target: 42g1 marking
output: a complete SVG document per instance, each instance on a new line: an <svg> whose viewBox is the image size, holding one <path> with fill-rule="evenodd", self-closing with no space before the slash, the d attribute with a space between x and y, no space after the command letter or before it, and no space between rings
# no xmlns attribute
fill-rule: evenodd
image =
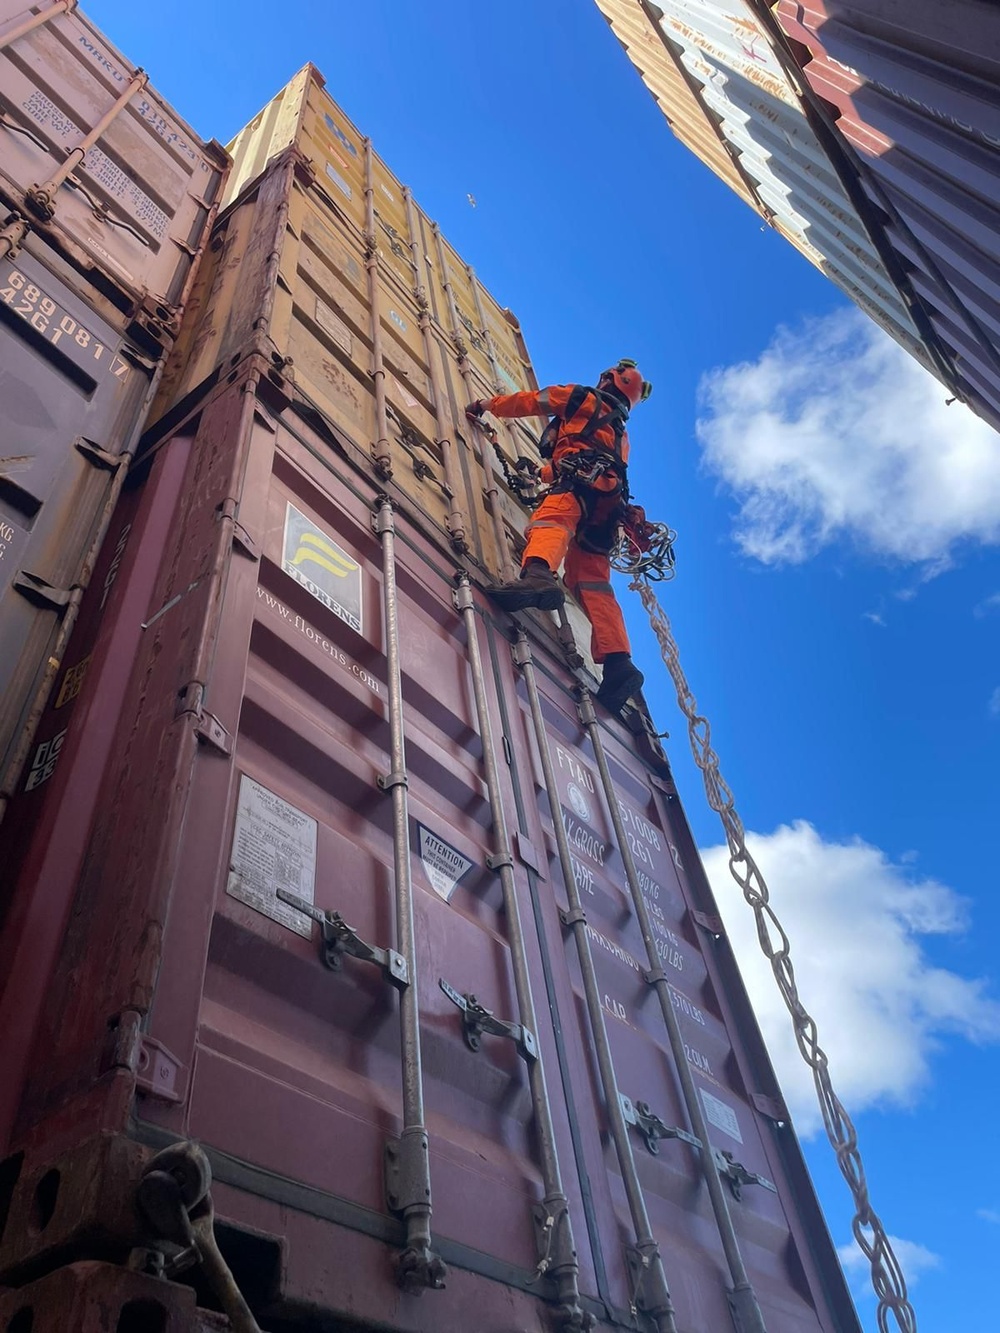
<svg viewBox="0 0 1000 1333"><path fill-rule="evenodd" d="M113 354L93 333L77 320L18 269L11 267L0 279L0 300L48 341L70 354L74 360L88 365L112 356L112 373L122 379L128 374L128 363L121 357Z"/></svg>

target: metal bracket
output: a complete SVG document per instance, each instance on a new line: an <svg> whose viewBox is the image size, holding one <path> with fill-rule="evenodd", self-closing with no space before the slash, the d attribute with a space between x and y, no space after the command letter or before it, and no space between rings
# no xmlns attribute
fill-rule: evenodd
<svg viewBox="0 0 1000 1333"><path fill-rule="evenodd" d="M726 1150L715 1148L712 1154L720 1176L727 1180L735 1199L739 1201L742 1197L742 1186L747 1185L758 1185L776 1194L778 1190L771 1180L750 1171L734 1159L733 1154Z"/></svg>
<svg viewBox="0 0 1000 1333"><path fill-rule="evenodd" d="M199 710L194 731L198 740L216 750L225 756L230 756L232 752L232 739L229 733L217 717L205 710Z"/></svg>
<svg viewBox="0 0 1000 1333"><path fill-rule="evenodd" d="M490 870L497 871L506 867L513 867L514 863L512 855L509 852L505 853L489 853L485 858L485 863Z"/></svg>
<svg viewBox="0 0 1000 1333"><path fill-rule="evenodd" d="M254 561L259 561L261 553L258 543L253 539L245 528L237 519L238 506L235 499L229 497L220 504L217 511L220 518L228 519L233 525L232 539L233 545Z"/></svg>
<svg viewBox="0 0 1000 1333"><path fill-rule="evenodd" d="M678 1127L667 1126L651 1109L648 1103L641 1101L633 1102L624 1094L619 1094L622 1108L623 1119L640 1133L650 1154L659 1155L659 1141L667 1139L677 1139L701 1150L703 1142L697 1137Z"/></svg>
<svg viewBox="0 0 1000 1333"><path fill-rule="evenodd" d="M780 1099L761 1093L751 1093L751 1099L752 1103L758 1112L768 1118L780 1124L788 1121L789 1117L787 1108Z"/></svg>
<svg viewBox="0 0 1000 1333"><path fill-rule="evenodd" d="M581 907L574 908L559 909L559 916L562 924L568 928L580 923L586 925L588 919L585 910Z"/></svg>
<svg viewBox="0 0 1000 1333"><path fill-rule="evenodd" d="M514 1042L519 1053L527 1062L538 1058L537 1044L534 1034L523 1025L497 1019L492 1012L480 1004L473 993L460 994L442 977L438 982L442 991L462 1013L463 1031L466 1043L473 1052L480 1050L482 1034L486 1033L510 1039Z"/></svg>
<svg viewBox="0 0 1000 1333"><path fill-rule="evenodd" d="M427 1206L430 1200L429 1147L427 1134L423 1130L387 1138L384 1149L384 1166L387 1204L391 1211L401 1213L414 1206Z"/></svg>
<svg viewBox="0 0 1000 1333"><path fill-rule="evenodd" d="M724 924L719 916L694 909L691 912L692 919L705 930L717 937L725 934Z"/></svg>
<svg viewBox="0 0 1000 1333"><path fill-rule="evenodd" d="M42 577L23 570L12 579L11 586L31 601L59 610L68 606L76 595L78 599L82 592L78 589L64 589L53 586Z"/></svg>
<svg viewBox="0 0 1000 1333"><path fill-rule="evenodd" d="M161 1042L143 1033L139 1042L136 1073L136 1087L143 1093L171 1103L178 1103L183 1100L178 1087L179 1079L182 1069L181 1063Z"/></svg>
<svg viewBox="0 0 1000 1333"><path fill-rule="evenodd" d="M400 786L406 788L408 787L408 777L405 772L397 771L393 771L384 775L377 775L376 782L381 791L391 791L393 787Z"/></svg>
<svg viewBox="0 0 1000 1333"><path fill-rule="evenodd" d="M74 448L90 462L101 468L114 471L124 463L128 463L132 455L128 452L120 454L113 454L106 450L94 441L82 436L74 440Z"/></svg>
<svg viewBox="0 0 1000 1333"><path fill-rule="evenodd" d="M321 928L320 948L322 961L330 970L341 971L344 956L348 955L373 964L378 967L386 981L402 991L410 984L407 960L395 950L381 948L364 942L338 912L324 911L296 895L280 888L275 895L279 900L318 923Z"/></svg>

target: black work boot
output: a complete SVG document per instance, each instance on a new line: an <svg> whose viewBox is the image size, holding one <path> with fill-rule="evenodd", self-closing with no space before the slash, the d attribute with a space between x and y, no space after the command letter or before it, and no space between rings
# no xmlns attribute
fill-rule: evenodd
<svg viewBox="0 0 1000 1333"><path fill-rule="evenodd" d="M644 681L644 676L634 664L629 653L609 653L604 661L603 679L596 696L597 701L611 712L616 714L620 712L629 698L640 689Z"/></svg>
<svg viewBox="0 0 1000 1333"><path fill-rule="evenodd" d="M529 608L552 610L561 606L564 601L564 594L555 574L544 560L532 557L525 563L519 579L502 584L489 591L489 595L496 604L506 611L513 612Z"/></svg>

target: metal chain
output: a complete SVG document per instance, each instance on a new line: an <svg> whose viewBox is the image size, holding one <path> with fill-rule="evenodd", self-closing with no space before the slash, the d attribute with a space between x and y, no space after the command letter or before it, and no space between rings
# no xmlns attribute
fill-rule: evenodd
<svg viewBox="0 0 1000 1333"><path fill-rule="evenodd" d="M899 1333L917 1333L916 1314L908 1299L905 1278L878 1214L872 1208L854 1124L834 1090L828 1068L828 1059L818 1042L817 1026L799 999L787 936L769 901L769 887L745 844L745 829L735 809L733 793L719 771L719 758L712 747L709 721L697 712L697 703L681 668L678 649L667 617L648 582L637 577L630 585L640 596L675 687L679 705L686 718L693 756L703 776L708 802L719 815L725 831L730 855L730 870L755 916L758 938L791 1017L799 1052L811 1068L825 1126L841 1171L851 1191L856 1209L852 1224L855 1239L870 1263L872 1286L878 1298L877 1316L879 1333L890 1333L889 1314L893 1314Z"/></svg>

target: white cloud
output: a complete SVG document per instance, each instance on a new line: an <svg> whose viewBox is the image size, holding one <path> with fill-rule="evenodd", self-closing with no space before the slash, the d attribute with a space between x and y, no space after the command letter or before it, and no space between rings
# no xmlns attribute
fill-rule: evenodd
<svg viewBox="0 0 1000 1333"><path fill-rule="evenodd" d="M984 618L991 614L1000 612L1000 592L996 592L986 597L973 608L973 615L978 619Z"/></svg>
<svg viewBox="0 0 1000 1333"><path fill-rule="evenodd" d="M916 875L913 868L892 863L880 849L860 840L827 843L809 823L802 820L768 835L748 833L747 842L770 888L772 905L791 939L791 956L802 1002L818 1023L820 1045L828 1053L834 1086L850 1113L872 1106L912 1106L930 1078L931 1059L945 1038L956 1036L978 1043L1000 1040L1000 1005L989 996L985 983L933 965L923 946L927 936L960 935L969 928L965 901L943 883ZM822 1127L811 1071L799 1055L788 1016L769 965L760 951L753 914L729 873L727 848L718 846L704 853L705 864L789 1108L800 1133L810 1135Z"/></svg>
<svg viewBox="0 0 1000 1333"><path fill-rule="evenodd" d="M706 465L731 488L740 502L734 534L743 551L767 564L801 563L825 546L848 539L874 555L921 565L929 575L948 565L954 548L965 539L990 544L1000 541L1000 450L996 433L960 403L946 406L946 391L925 369L860 312L851 309L811 321L798 331L781 329L759 359L712 371L702 379L698 433Z"/></svg>
<svg viewBox="0 0 1000 1333"><path fill-rule="evenodd" d="M862 618L866 619L875 624L881 627L886 627L886 622L882 614L874 611L862 612Z"/></svg>
<svg viewBox="0 0 1000 1333"><path fill-rule="evenodd" d="M1000 718L1000 685L992 693L987 706L990 716L996 718Z"/></svg>
<svg viewBox="0 0 1000 1333"><path fill-rule="evenodd" d="M940 1268L942 1264L941 1257L919 1243L890 1235L888 1239L903 1271L908 1287L916 1286L922 1273ZM838 1247L838 1256L856 1294L866 1291L870 1272L870 1263L855 1241Z"/></svg>
<svg viewBox="0 0 1000 1333"><path fill-rule="evenodd" d="M977 1210L976 1215L979 1219L995 1225L1000 1225L1000 1211L992 1208L982 1208Z"/></svg>

